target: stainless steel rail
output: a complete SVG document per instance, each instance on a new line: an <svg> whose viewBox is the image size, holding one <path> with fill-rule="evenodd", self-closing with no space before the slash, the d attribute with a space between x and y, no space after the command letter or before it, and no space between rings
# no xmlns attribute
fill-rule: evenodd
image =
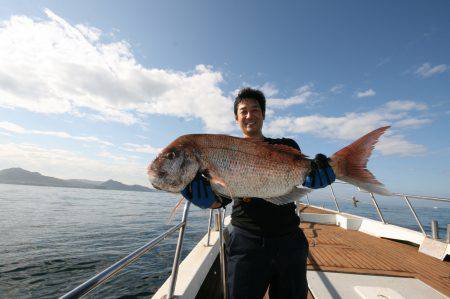
<svg viewBox="0 0 450 299"><path fill-rule="evenodd" d="M180 228L179 237L177 243L172 270L168 294L167 299L173 298L178 271L183 240L187 222L187 218L190 205L190 201L186 201L181 222L169 229L165 232L144 245L112 265L69 292L60 297L65 299L70 298L79 298L87 294L97 287L103 284L123 269L146 253ZM414 195L399 193L393 193L392 196L404 198L423 234L427 235L420 220L409 199L420 199L450 203L450 198L445 198L428 196ZM226 213L218 210L219 217L218 226L219 232L220 254L222 285L224 289L224 298L227 298L226 280L226 268L224 255L223 229L223 220ZM373 193L358 189L358 191L370 194L375 208L382 222L386 223L375 197ZM211 224L213 217L213 210L211 210L208 225L208 229L207 246L210 246L210 240ZM338 213L340 209L333 187L330 185L331 194ZM306 196L307 204L311 205L309 196ZM334 183L351 185L350 184L338 181Z"/></svg>
<svg viewBox="0 0 450 299"><path fill-rule="evenodd" d="M69 292L60 297L64 299L73 298L79 298L87 294L97 287L101 285L118 273L120 271L136 260L153 248L166 238L179 229L181 229L178 241L176 254L174 260L174 267L172 270L172 277L176 277L178 269L179 254L181 251L181 246L187 221L187 216L189 208L190 202L186 201L184 209L182 221L165 232L112 265ZM175 280L171 287L175 288ZM175 267L175 273L173 272ZM173 298L169 296L168 298Z"/></svg>
<svg viewBox="0 0 450 299"><path fill-rule="evenodd" d="M409 198L411 198L427 200L435 201L446 202L450 203L450 198L435 197L429 196L414 195L399 193L393 193L392 196L396 196L400 197L401 196L405 196Z"/></svg>
<svg viewBox="0 0 450 299"><path fill-rule="evenodd" d="M178 273L179 263L181 253L182 245L184 239L184 235L186 227L186 225L182 225L184 226L181 226L177 243L173 264L171 278L169 286L168 298L173 298L174 291L175 289L176 281ZM190 204L190 201L186 200L186 204L185 205L181 222L182 223L186 224L186 221Z"/></svg>
<svg viewBox="0 0 450 299"><path fill-rule="evenodd" d="M226 299L228 298L227 281L226 263L225 258L225 251L224 244L225 246L223 235L223 226L224 222L223 221L224 215L225 213L219 210L217 214L218 214L219 232L219 243L220 247L219 251L220 259L221 273L221 277L223 293L223 298Z"/></svg>
<svg viewBox="0 0 450 299"><path fill-rule="evenodd" d="M306 199L309 206L310 204L309 197L307 193L306 195Z"/></svg>
<svg viewBox="0 0 450 299"><path fill-rule="evenodd" d="M409 200L407 196L404 196L404 198L413 215L421 230L424 235L427 236L427 235L424 229L422 224L417 215Z"/></svg>
<svg viewBox="0 0 450 299"><path fill-rule="evenodd" d="M416 212L409 199L419 199L426 200L443 202L450 203L450 198L438 197L431 196L415 195L400 193L392 193L390 196L403 198L407 204L422 233L426 236L428 236ZM370 194L372 201L377 213L384 224L388 223L386 222L380 209L374 194L370 192L357 188L357 191ZM339 207L336 195L335 195L333 187L330 185L331 194L334 202L336 206L336 211L340 213L340 207ZM352 185L348 183L340 181L335 181L336 184ZM311 205L309 196L307 198L307 204Z"/></svg>
<svg viewBox="0 0 450 299"><path fill-rule="evenodd" d="M334 190L331 184L330 183L329 187L331 191L332 196L334 200L334 202L336 206L337 211L340 212L340 209L338 204L337 199L335 195Z"/></svg>
<svg viewBox="0 0 450 299"><path fill-rule="evenodd" d="M211 209L210 208L210 212L208 224L207 237L207 241L206 246L210 246L210 238L211 228L213 217L213 211L215 210Z"/></svg>
<svg viewBox="0 0 450 299"><path fill-rule="evenodd" d="M375 198L373 193L370 193L372 201L377 212L380 218L385 225L386 223L386 222L379 207L377 202Z"/></svg>

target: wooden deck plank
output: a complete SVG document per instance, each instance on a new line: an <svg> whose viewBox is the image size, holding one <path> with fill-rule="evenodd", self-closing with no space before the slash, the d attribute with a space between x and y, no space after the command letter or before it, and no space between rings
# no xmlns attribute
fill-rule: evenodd
<svg viewBox="0 0 450 299"><path fill-rule="evenodd" d="M450 297L450 262L442 261L418 252L418 247L372 236L356 231L345 230L337 226L313 223L301 223L301 227L304 231L310 246L310 254L308 258L308 269L336 272L407 277L414 277L429 285L445 295ZM302 206L300 211L310 213L332 213L332 212L314 208Z"/></svg>

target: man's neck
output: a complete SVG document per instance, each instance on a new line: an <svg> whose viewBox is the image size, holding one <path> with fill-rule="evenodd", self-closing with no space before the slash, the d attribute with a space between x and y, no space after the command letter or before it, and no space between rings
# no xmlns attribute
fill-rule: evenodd
<svg viewBox="0 0 450 299"><path fill-rule="evenodd" d="M264 137L262 133L254 135L246 135L245 133L243 138L247 138L255 140L264 140L265 137Z"/></svg>

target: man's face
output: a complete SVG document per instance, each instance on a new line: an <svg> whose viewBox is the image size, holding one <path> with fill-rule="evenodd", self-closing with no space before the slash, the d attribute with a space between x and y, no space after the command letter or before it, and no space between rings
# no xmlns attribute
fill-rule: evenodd
<svg viewBox="0 0 450 299"><path fill-rule="evenodd" d="M262 129L264 117L263 116L262 111L257 101L253 99L244 99L238 104L237 111L236 121L239 125L244 135L248 137L259 137L262 133Z"/></svg>

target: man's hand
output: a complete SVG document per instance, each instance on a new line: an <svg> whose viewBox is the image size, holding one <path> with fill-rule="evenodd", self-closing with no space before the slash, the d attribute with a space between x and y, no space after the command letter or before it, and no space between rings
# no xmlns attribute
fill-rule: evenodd
<svg viewBox="0 0 450 299"><path fill-rule="evenodd" d="M336 178L333 170L329 164L329 158L322 154L317 154L314 160L311 161L311 170L304 181L303 186L314 189L322 188L327 186L334 182Z"/></svg>
<svg viewBox="0 0 450 299"><path fill-rule="evenodd" d="M188 184L186 188L181 191L182 196L197 206L204 209L211 208L219 208L231 202L231 200L217 196L213 193L209 180L207 179L199 172L190 184Z"/></svg>

